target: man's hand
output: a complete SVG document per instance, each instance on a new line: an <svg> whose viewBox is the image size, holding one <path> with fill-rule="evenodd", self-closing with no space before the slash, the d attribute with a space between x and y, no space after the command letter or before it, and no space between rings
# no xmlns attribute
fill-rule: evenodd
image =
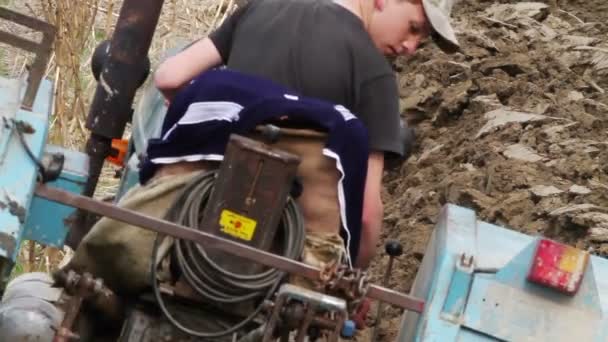
<svg viewBox="0 0 608 342"><path fill-rule="evenodd" d="M359 253L356 267L364 269L368 267L371 260L375 254L376 246L379 240L382 228L383 212L383 205L381 197L382 180L384 165L384 155L380 152L371 152L368 161L368 168L364 196L362 223L362 228Z"/></svg>

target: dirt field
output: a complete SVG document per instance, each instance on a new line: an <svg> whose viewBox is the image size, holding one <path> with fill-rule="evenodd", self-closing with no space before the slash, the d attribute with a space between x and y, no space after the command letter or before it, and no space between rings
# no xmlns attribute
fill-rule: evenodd
<svg viewBox="0 0 608 342"><path fill-rule="evenodd" d="M608 4L605 0L563 1L552 8L542 3L507 5L512 2L462 0L454 14L464 54L448 56L429 46L411 58L400 61L403 114L417 131L418 141L414 154L401 169L386 175L385 238L398 239L403 243L406 252L395 265L389 286L401 291L409 291L441 206L448 202L475 209L480 219L533 235L545 235L604 256L608 256L608 92ZM401 311L387 307L380 328L381 341L395 341ZM378 257L373 266L374 277L380 282L388 257ZM365 332L358 340L367 341L369 332Z"/></svg>
<svg viewBox="0 0 608 342"><path fill-rule="evenodd" d="M480 219L533 235L544 235L608 257L608 0L548 0L546 4L487 0L462 0L456 5L454 17L464 52L448 57L430 44L412 57L399 60L403 115L416 130L418 141L412 157L399 169L385 174L385 239L399 239L405 248L404 256L396 261L388 287L404 292L409 291L441 207L448 202L475 209ZM380 341L394 341L399 326L401 311L385 306L384 317L380 326ZM8 59L13 50L0 50L0 74L13 74L21 69L22 60ZM197 24L174 36L195 37L208 29L189 18L189 12L176 15L176 28L186 22ZM158 54L165 46L167 31L177 31L171 24L160 25L153 51ZM371 268L375 283L380 283L388 259L379 254ZM371 328L360 333L358 341L369 341ZM368 322L373 323L375 307ZM171 5L177 7L182 3L173 1Z"/></svg>

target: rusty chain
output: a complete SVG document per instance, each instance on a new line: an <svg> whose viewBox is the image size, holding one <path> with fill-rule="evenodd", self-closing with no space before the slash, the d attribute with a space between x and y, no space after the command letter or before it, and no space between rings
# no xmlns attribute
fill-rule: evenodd
<svg viewBox="0 0 608 342"><path fill-rule="evenodd" d="M360 269L353 269L345 265L330 264L320 269L320 277L321 281L318 290L323 290L329 293L340 293L347 301L349 314L354 314L366 296L370 286L370 280L368 274Z"/></svg>

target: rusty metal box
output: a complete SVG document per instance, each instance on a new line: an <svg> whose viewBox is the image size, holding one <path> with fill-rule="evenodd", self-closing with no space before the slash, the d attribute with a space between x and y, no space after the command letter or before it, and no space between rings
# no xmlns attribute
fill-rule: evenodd
<svg viewBox="0 0 608 342"><path fill-rule="evenodd" d="M285 205L300 162L298 156L277 149L258 141L238 135L232 135L228 144L218 177L203 215L202 227L204 231L263 250L271 250ZM209 249L208 253L213 260L226 270L242 274L254 274L260 271L262 266L229 254Z"/></svg>

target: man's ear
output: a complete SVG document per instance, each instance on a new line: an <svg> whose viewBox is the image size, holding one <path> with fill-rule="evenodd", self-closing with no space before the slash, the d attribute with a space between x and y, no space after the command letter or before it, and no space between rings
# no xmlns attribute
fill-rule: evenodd
<svg viewBox="0 0 608 342"><path fill-rule="evenodd" d="M386 4L387 1L390 1L388 0L373 0L374 2L374 6L376 10L381 11L385 8Z"/></svg>

